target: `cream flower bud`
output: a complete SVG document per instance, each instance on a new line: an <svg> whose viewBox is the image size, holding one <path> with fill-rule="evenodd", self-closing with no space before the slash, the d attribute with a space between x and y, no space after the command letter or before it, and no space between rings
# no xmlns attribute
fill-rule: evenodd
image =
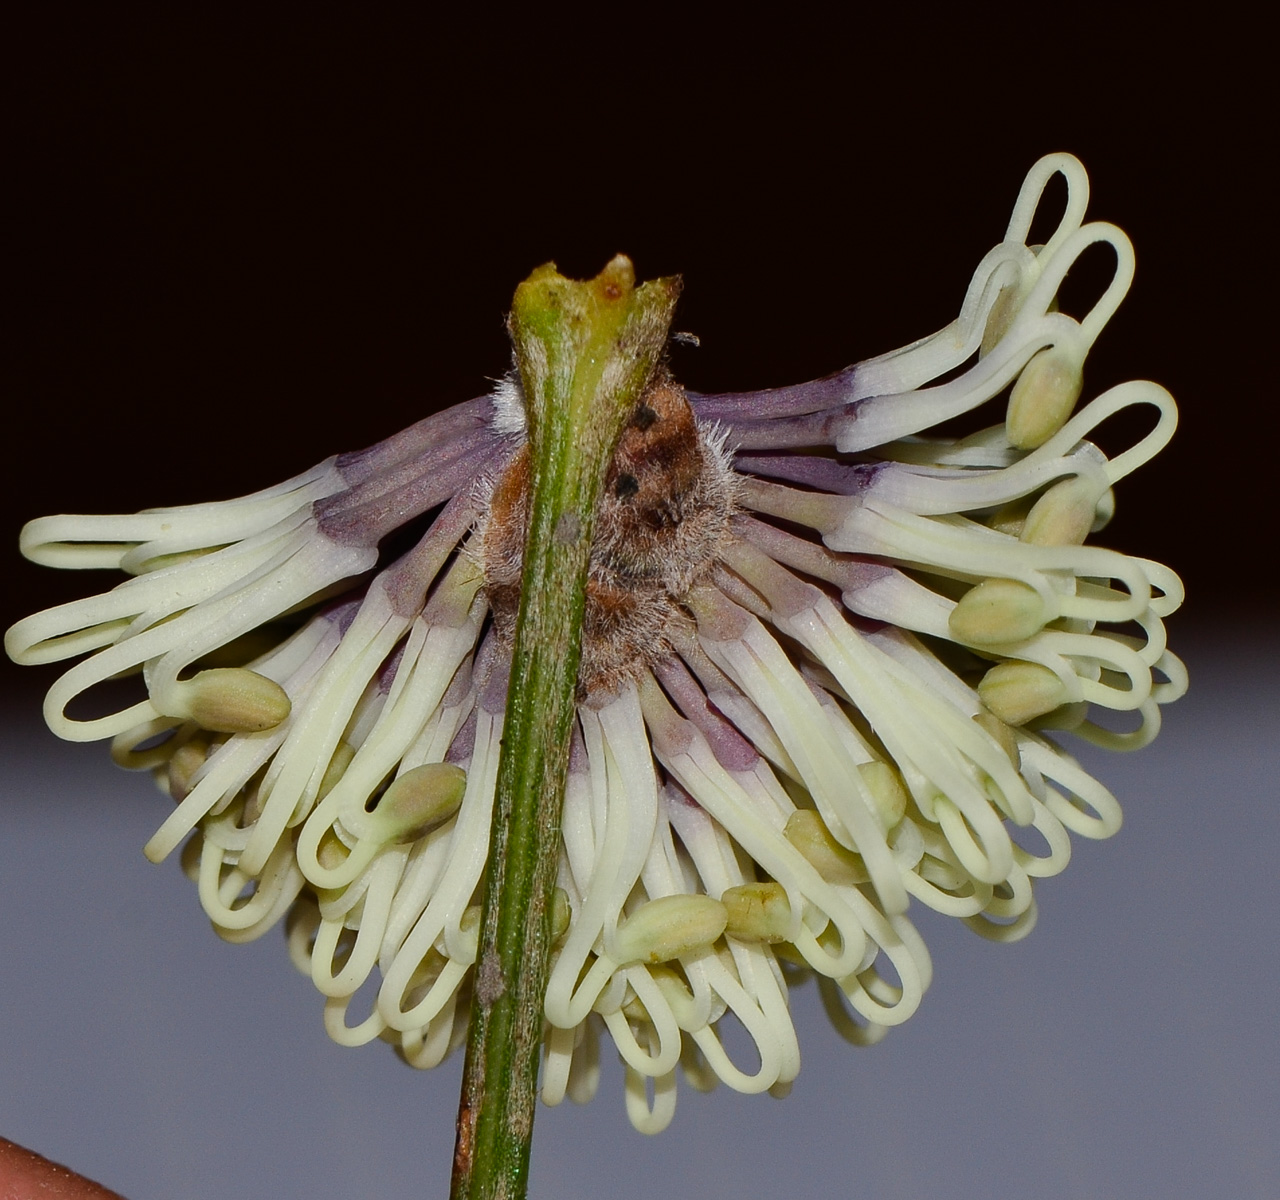
<svg viewBox="0 0 1280 1200"><path fill-rule="evenodd" d="M1017 726L1050 712L1069 700L1067 688L1049 668L1029 662L1005 662L997 665L987 672L978 688L979 696L988 709L997 717L1010 725Z"/></svg>
<svg viewBox="0 0 1280 1200"><path fill-rule="evenodd" d="M858 771L875 803L878 814L886 831L891 831L900 823L905 813L908 799L906 790L898 774L889 764L879 760L859 764Z"/></svg>
<svg viewBox="0 0 1280 1200"><path fill-rule="evenodd" d="M1056 345L1038 351L1023 369L1011 391L1006 417L1006 432L1009 442L1017 448L1030 450L1044 444L1065 424L1082 390L1082 358L1078 352L1066 346Z"/></svg>
<svg viewBox="0 0 1280 1200"><path fill-rule="evenodd" d="M1096 489L1079 477L1060 481L1040 496L1029 512L1021 530L1020 538L1024 543L1048 546L1079 545L1084 542L1095 520L1097 505Z"/></svg>
<svg viewBox="0 0 1280 1200"><path fill-rule="evenodd" d="M973 715L973 721L993 738L1006 755L1016 770L1021 768L1021 752L1014 732L1011 726L991 712L984 710Z"/></svg>
<svg viewBox="0 0 1280 1200"><path fill-rule="evenodd" d="M728 911L724 903L702 894L676 894L657 898L642 905L618 927L613 956L620 963L636 962L659 963L709 947L724 933L728 920Z"/></svg>
<svg viewBox="0 0 1280 1200"><path fill-rule="evenodd" d="M214 668L201 672L189 680L178 682L162 708L166 715L192 720L208 731L230 733L253 733L274 728L289 716L291 709L290 699L280 684L256 672L242 668Z"/></svg>
<svg viewBox="0 0 1280 1200"><path fill-rule="evenodd" d="M385 842L411 842L455 813L461 804L466 789L466 771L452 763L427 763L407 771L393 782L384 793L370 817L375 835Z"/></svg>
<svg viewBox="0 0 1280 1200"><path fill-rule="evenodd" d="M979 583L963 596L949 616L948 624L951 632L959 641L981 646L989 646L1022 641L1037 634L1045 623L1047 614L1043 600L1034 588L1016 580L993 578Z"/></svg>
<svg viewBox="0 0 1280 1200"><path fill-rule="evenodd" d="M817 870L827 883L852 885L868 882L870 877L860 857L839 843L833 836L820 814L810 809L798 809L788 818L785 829L786 838Z"/></svg>
<svg viewBox="0 0 1280 1200"><path fill-rule="evenodd" d="M178 747L169 759L165 778L170 796L176 801L183 799L190 790L195 773L204 763L209 752L211 743L208 738L197 734Z"/></svg>
<svg viewBox="0 0 1280 1200"><path fill-rule="evenodd" d="M568 930L572 917L572 907L567 893L562 887L557 887L553 890L551 902L550 939L552 946L560 941Z"/></svg>
<svg viewBox="0 0 1280 1200"><path fill-rule="evenodd" d="M720 898L728 913L727 934L745 941L772 943L786 941L790 938L791 908L785 889L777 882L771 881L739 885L725 890Z"/></svg>

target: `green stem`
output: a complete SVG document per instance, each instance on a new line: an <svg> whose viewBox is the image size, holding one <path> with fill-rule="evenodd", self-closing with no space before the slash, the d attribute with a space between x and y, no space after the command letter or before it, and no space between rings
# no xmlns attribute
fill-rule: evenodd
<svg viewBox="0 0 1280 1200"><path fill-rule="evenodd" d="M552 264L537 269L516 291L509 326L524 390L530 448L530 514L495 801L454 1163L453 1200L513 1200L526 1194L550 944L551 901L560 851L560 823L573 720L587 577L596 506L619 437L662 353L680 281L673 278L635 286L631 262L619 255L594 280L576 283L559 275Z"/></svg>

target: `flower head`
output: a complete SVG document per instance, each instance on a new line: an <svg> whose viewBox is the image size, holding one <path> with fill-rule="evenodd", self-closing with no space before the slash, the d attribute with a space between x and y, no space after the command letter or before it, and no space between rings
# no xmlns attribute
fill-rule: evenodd
<svg viewBox="0 0 1280 1200"><path fill-rule="evenodd" d="M1021 938L1035 922L1034 881L1066 867L1071 833L1098 839L1120 827L1116 800L1051 739L1057 729L1118 749L1145 744L1186 682L1161 623L1182 599L1177 577L1160 565L1084 543L1111 515L1114 485L1165 445L1177 420L1172 398L1154 383L1125 383L1079 407L1084 357L1128 289L1134 262L1127 238L1111 225L1083 222L1088 186L1079 162L1062 154L1038 162L1023 185L1005 238L980 262L956 320L932 337L812 383L753 393L692 395L661 369L650 382L614 455L595 522L547 993L542 1097L586 1099L596 1090L600 1034L608 1033L626 1064L628 1112L638 1129L658 1131L673 1114L677 1066L694 1086L785 1093L801 1062L787 991L813 975L844 1034L868 1042L913 1014L930 980L930 955L907 914L913 899L1000 941ZM155 862L179 848L212 923L229 941L251 940L284 919L291 956L325 996L325 1028L342 1044L387 1040L415 1067L436 1065L461 1041L476 971L478 921L528 513L529 469L522 394L516 381L245 499L119 516L55 516L26 526L21 548L34 561L62 567L118 567L132 577L108 593L37 614L10 629L5 648L22 663L86 656L50 689L44 712L53 731L76 741L110 737L118 763L151 770L177 804L145 848ZM1099 241L1115 251L1112 282L1081 319L1056 310L1058 287L1081 251ZM1100 422L1134 404L1156 409L1154 429L1113 459L1087 440ZM146 697L103 717L73 719L68 705L107 680L140 671ZM1055 172L1067 179L1066 211L1044 247L1025 245L1040 194ZM928 431L1002 396L1003 422L961 439ZM748 1031L755 1055L735 1061L718 1030L729 1013ZM387 536L408 526L420 535L409 551L390 557ZM1106 709L1138 714L1127 733L1095 720Z"/></svg>

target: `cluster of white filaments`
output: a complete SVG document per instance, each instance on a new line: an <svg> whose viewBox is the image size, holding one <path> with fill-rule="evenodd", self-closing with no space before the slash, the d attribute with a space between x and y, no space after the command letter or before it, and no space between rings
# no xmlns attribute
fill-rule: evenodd
<svg viewBox="0 0 1280 1200"><path fill-rule="evenodd" d="M607 1032L625 1063L627 1112L638 1129L656 1132L673 1116L677 1067L695 1087L784 1094L801 1065L788 988L811 976L847 1038L866 1043L913 1014L930 980L930 955L906 913L913 899L999 941L1021 938L1035 922L1034 882L1067 866L1071 834L1107 838L1121 823L1116 801L1046 734L1059 729L1116 748L1144 745L1186 683L1181 663L1166 651L1162 621L1181 601L1178 578L1160 565L1082 543L1111 515L1113 485L1165 445L1177 419L1171 397L1154 383L1126 382L1078 408L1083 358L1128 289L1134 263L1128 239L1112 225L1083 222L1088 183L1078 161L1060 154L1037 163L1023 186L1004 240L981 261L956 320L934 336L814 383L756 393L667 396L692 411L684 448L721 506L696 563L662 593L662 632L581 690L565 801L541 1087L545 1101L587 1100L598 1086L600 1034ZM31 522L21 544L31 560L60 567L119 567L132 577L111 591L36 615L10 629L5 646L18 662L42 664L88 653L51 688L45 714L54 732L76 741L111 737L117 762L153 771L177 805L145 848L155 862L177 849L219 934L247 942L285 919L291 956L324 995L327 1032L348 1046L383 1038L416 1067L435 1066L465 1038L510 660L486 585L484 541L494 544L492 502L525 443L517 388L507 385L277 487L234 501L116 516L60 516ZM1115 276L1083 319L1057 310L1059 284L1082 251L1100 241L1114 250ZM1134 404L1156 409L1155 427L1132 448L1110 459L1087 439L1100 422ZM141 671L146 697L110 715L77 721L66 710L84 691ZM1026 245L1033 214L1055 172L1067 180L1066 211L1044 247ZM1005 420L965 438L925 436L930 429L1002 396ZM378 547L395 527L430 517L414 549L386 565ZM644 439L636 441L637 471L612 483L620 504L644 489ZM720 1032L732 1016L754 1048L731 1053ZM1125 732L1095 719L1102 709L1136 713ZM626 570L608 585L626 603Z"/></svg>

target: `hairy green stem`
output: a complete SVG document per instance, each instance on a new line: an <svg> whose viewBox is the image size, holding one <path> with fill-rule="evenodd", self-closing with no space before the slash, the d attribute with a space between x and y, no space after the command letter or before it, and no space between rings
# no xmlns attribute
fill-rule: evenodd
<svg viewBox="0 0 1280 1200"><path fill-rule="evenodd" d="M619 255L592 281L565 280L550 264L535 271L516 291L509 326L525 396L530 454L530 499L520 598L495 800L453 1171L453 1200L513 1200L526 1194L550 946L551 901L560 849L560 824L573 721L588 568L596 508L617 441L661 355L679 287L677 278L635 286L631 262Z"/></svg>

